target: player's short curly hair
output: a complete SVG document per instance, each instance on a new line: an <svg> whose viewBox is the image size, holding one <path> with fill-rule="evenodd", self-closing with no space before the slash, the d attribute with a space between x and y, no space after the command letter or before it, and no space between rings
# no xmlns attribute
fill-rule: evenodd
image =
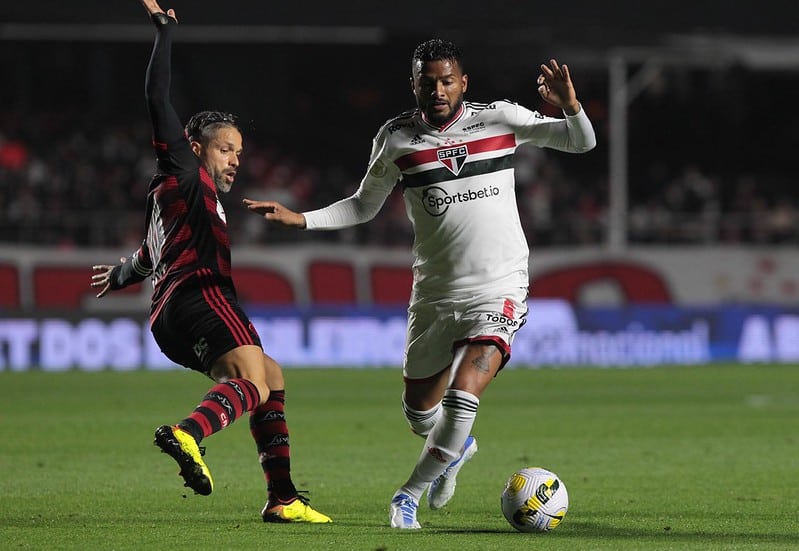
<svg viewBox="0 0 799 551"><path fill-rule="evenodd" d="M188 139L192 141L196 141L205 144L218 129L225 127L232 127L240 131L236 115L219 111L202 111L193 115L185 126L185 132Z"/></svg>
<svg viewBox="0 0 799 551"><path fill-rule="evenodd" d="M463 57L461 49L452 42L438 38L434 38L426 41L418 45L413 52L412 61L412 66L419 62L424 63L432 61L437 61L446 60L456 62L463 70Z"/></svg>

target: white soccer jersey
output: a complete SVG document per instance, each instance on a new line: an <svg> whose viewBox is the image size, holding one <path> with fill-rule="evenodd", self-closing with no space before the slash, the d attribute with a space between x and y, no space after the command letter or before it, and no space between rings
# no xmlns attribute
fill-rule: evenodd
<svg viewBox="0 0 799 551"><path fill-rule="evenodd" d="M498 101L490 104L464 102L457 114L443 127L432 126L416 108L383 124L374 140L368 171L354 195L325 208L304 213L308 229L336 229L364 222L373 218L398 182L402 185L407 213L414 227L414 296L441 297L467 292L477 294L487 289L528 287L528 248L516 205L513 154L518 146L525 143L576 153L591 150L596 142L591 124L584 112L561 119L548 117L509 101Z"/></svg>

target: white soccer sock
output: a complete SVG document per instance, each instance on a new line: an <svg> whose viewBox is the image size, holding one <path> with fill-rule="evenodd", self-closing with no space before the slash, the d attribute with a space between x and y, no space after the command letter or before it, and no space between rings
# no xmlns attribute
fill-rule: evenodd
<svg viewBox="0 0 799 551"><path fill-rule="evenodd" d="M403 395L402 405L404 414L413 432L421 437L426 438L431 430L441 418L442 412L441 401L431 409L423 411L416 410L412 408L406 403L404 393Z"/></svg>
<svg viewBox="0 0 799 551"><path fill-rule="evenodd" d="M471 393L455 389L447 389L442 400L442 412L441 419L435 425L428 435L422 452L412 474L401 490L414 497L418 501L431 482L441 475L450 463L459 457L463 446L471 431L476 415L479 404L479 399Z"/></svg>

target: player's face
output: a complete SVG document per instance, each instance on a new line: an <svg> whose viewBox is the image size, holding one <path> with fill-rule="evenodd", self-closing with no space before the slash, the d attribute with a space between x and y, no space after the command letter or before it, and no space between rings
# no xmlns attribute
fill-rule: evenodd
<svg viewBox="0 0 799 551"><path fill-rule="evenodd" d="M242 134L234 127L221 127L205 146L193 141L192 146L199 158L213 180L218 191L224 193L229 192L233 184L239 165L239 159L242 152Z"/></svg>
<svg viewBox="0 0 799 551"><path fill-rule="evenodd" d="M456 62L447 59L423 63L419 61L415 62L411 79L413 92L416 98L417 104L431 123L441 126L452 118L460 108L467 88L468 76L462 72L460 65Z"/></svg>

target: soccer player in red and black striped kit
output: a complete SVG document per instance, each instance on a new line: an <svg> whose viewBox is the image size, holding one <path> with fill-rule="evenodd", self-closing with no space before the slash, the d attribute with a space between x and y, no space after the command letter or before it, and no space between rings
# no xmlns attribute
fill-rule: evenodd
<svg viewBox="0 0 799 551"><path fill-rule="evenodd" d="M177 24L174 10L163 11L155 0L140 0L158 29L146 76L146 99L153 127L153 142L159 170L151 182L147 199L146 236L140 248L118 265L96 265L91 285L101 289L97 297L151 277L154 286L150 316L152 334L166 356L179 364L205 374L216 382L193 412L177 424L160 426L155 433L155 444L177 462L186 486L205 496L213 491L213 482L199 443L249 411L250 425L267 483L268 498L261 515L265 522L331 522L330 518L312 508L304 496L299 495L290 477L289 437L284 412L285 389L282 371L278 363L264 353L258 334L237 301L231 274L230 251L225 214L217 194L231 190L242 150L242 135L232 114L207 110L194 115L184 128L169 100L172 34Z"/></svg>

